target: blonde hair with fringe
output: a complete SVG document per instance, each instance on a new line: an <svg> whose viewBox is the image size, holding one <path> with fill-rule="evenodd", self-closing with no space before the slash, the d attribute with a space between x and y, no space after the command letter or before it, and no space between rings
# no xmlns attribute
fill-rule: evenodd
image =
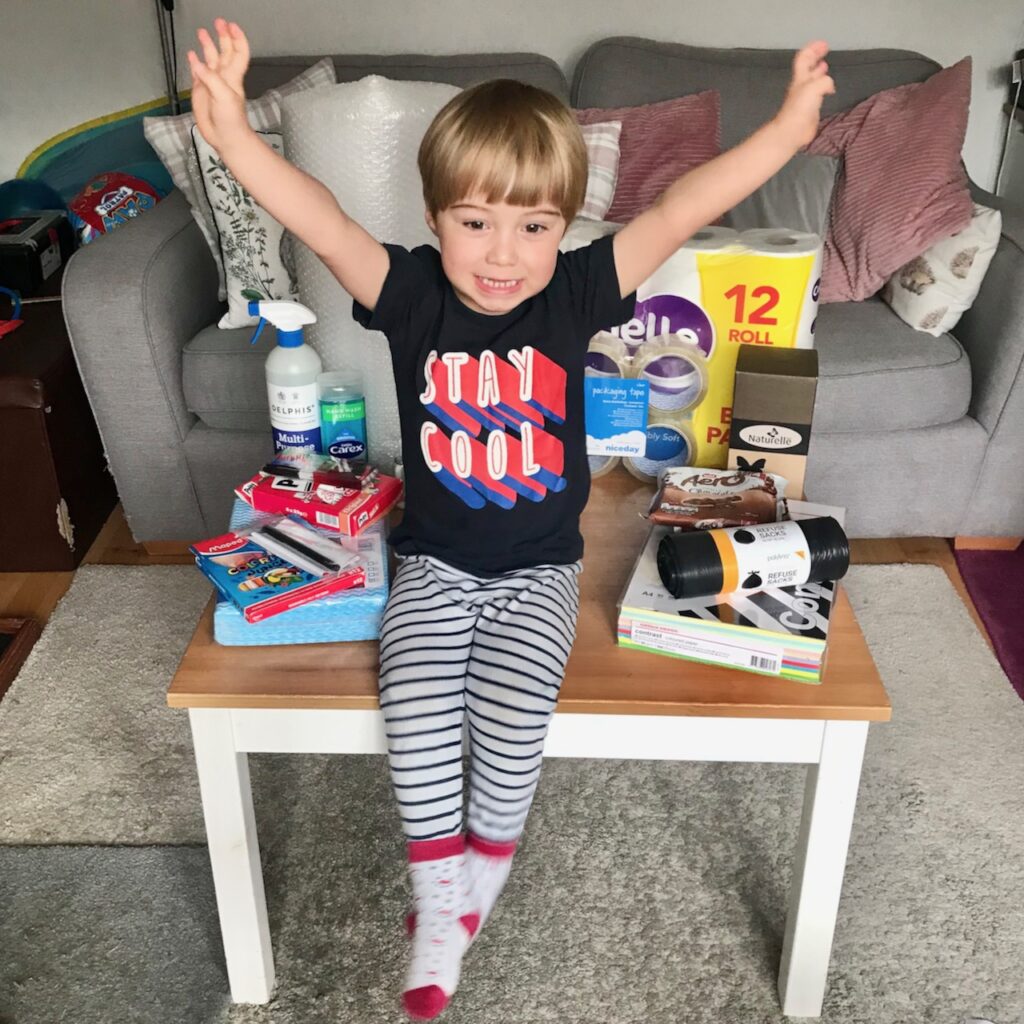
<svg viewBox="0 0 1024 1024"><path fill-rule="evenodd" d="M428 128L419 148L418 161L426 207L432 216L478 192L489 202L506 202L512 205L533 206L549 201L558 208L568 225L584 204L587 178L587 156L582 134L570 110L551 92L510 79L497 79L478 84L459 93L440 110Z"/></svg>

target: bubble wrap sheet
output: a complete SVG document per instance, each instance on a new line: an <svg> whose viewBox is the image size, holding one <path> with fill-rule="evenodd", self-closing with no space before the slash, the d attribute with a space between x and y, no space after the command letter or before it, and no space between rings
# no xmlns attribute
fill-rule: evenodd
<svg viewBox="0 0 1024 1024"><path fill-rule="evenodd" d="M282 128L286 155L289 160L324 183L336 197L344 210L378 240L410 247L436 241L424 222L423 192L416 161L419 144L435 113L460 89L437 83L395 82L376 75L358 81L297 93L283 101ZM316 312L319 322L307 331L307 337L321 355L325 370L355 370L362 376L367 405L368 452L371 461L390 474L400 453L400 434L390 355L383 335L363 329L351 318L351 297L308 247L294 244L300 300Z"/></svg>
<svg viewBox="0 0 1024 1024"><path fill-rule="evenodd" d="M370 527L354 538L341 538L347 548L365 553L372 549L379 555L381 571L379 580L369 576L366 587L341 592L255 623L246 622L241 611L232 603L219 596L214 613L214 638L221 645L245 646L333 642L377 639L389 591L388 574L388 555L385 539L385 525L381 522ZM250 525L262 516L236 498L230 522L232 530Z"/></svg>

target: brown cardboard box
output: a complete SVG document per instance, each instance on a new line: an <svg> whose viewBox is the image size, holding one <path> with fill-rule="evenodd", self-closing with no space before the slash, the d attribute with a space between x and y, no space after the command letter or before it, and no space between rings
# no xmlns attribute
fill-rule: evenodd
<svg viewBox="0 0 1024 1024"><path fill-rule="evenodd" d="M743 345L738 353L728 459L728 467L738 467L740 457L750 466L764 460L760 468L784 477L788 482L786 496L794 498L802 498L818 373L817 351L810 349L788 349Z"/></svg>

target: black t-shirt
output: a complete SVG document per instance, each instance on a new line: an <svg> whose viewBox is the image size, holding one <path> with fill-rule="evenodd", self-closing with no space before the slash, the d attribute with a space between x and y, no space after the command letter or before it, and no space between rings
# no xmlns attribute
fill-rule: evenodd
<svg viewBox="0 0 1024 1024"><path fill-rule="evenodd" d="M583 383L586 347L593 334L632 317L634 297L620 298L610 235L570 253L559 253L554 274L546 289L504 314L490 315L473 311L458 298L443 271L439 251L430 245L409 250L388 243L390 268L374 311L353 302L353 317L366 328L382 331L389 340L397 392L406 487L405 514L391 541L398 554L430 554L456 567L485 577L540 564L568 564L581 558L583 546L578 520L588 498L590 482L583 409Z"/></svg>

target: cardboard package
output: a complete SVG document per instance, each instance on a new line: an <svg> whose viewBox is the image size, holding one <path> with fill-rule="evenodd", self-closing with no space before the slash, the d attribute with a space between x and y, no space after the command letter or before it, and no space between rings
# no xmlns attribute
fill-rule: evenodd
<svg viewBox="0 0 1024 1024"><path fill-rule="evenodd" d="M321 486L317 487L310 481L271 476L261 472L235 489L235 494L256 511L277 514L296 514L315 526L350 536L355 536L389 512L401 498L402 484L397 478L381 474L361 490Z"/></svg>
<svg viewBox="0 0 1024 1024"><path fill-rule="evenodd" d="M804 481L818 375L817 351L812 349L788 349L741 346L737 360L728 463L731 468L756 468L783 476L788 482L786 497L804 498Z"/></svg>

